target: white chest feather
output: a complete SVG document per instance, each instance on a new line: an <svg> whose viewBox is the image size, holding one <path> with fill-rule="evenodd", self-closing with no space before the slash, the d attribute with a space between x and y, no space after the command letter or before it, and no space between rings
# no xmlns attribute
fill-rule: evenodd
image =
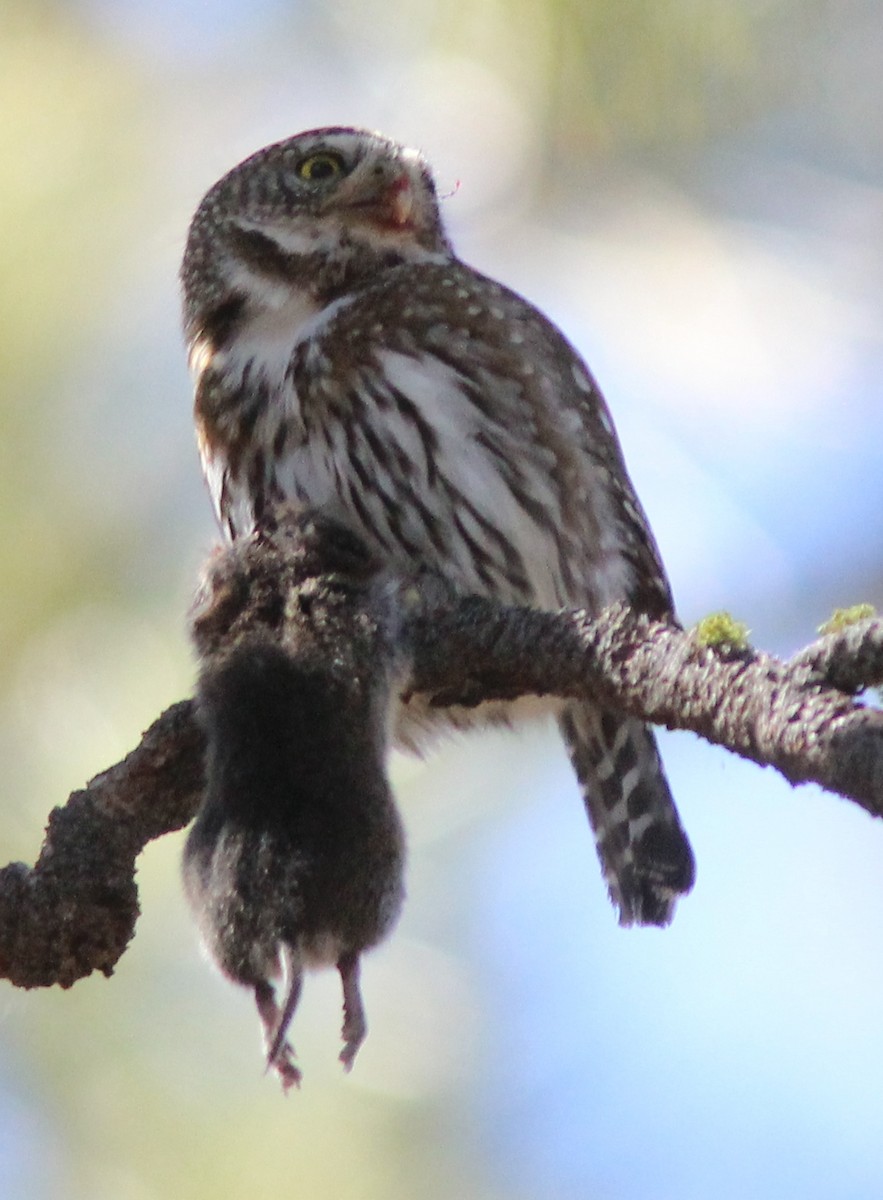
<svg viewBox="0 0 883 1200"><path fill-rule="evenodd" d="M264 395L250 441L264 450L259 470L267 499L320 507L364 531L392 564L437 568L461 589L549 607L590 599L572 579L584 572L586 530L567 528L562 518L563 481L554 452L536 429L533 404L525 397L523 380L500 379L501 404L490 404L469 385L468 374L424 348L401 348L380 328L348 318L349 339L334 320L352 300L342 299L318 311L302 297L280 289L267 307L242 330L219 362L227 385L246 395ZM257 507L254 463L234 474L215 469L205 464L215 496L233 534L251 528ZM624 560L598 546L596 581L601 592L621 594L626 585ZM532 371L531 387L544 384Z"/></svg>

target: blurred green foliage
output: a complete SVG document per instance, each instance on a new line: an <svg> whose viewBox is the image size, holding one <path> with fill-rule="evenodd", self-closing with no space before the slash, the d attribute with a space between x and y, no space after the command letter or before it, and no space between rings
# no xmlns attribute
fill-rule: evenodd
<svg viewBox="0 0 883 1200"><path fill-rule="evenodd" d="M427 47L478 59L505 77L544 125L547 156L559 163L607 155L640 155L659 162L696 151L724 130L730 135L794 95L802 80L812 72L814 46L826 35L830 6L823 0L750 0L736 5L726 0L524 0L462 0L449 4L407 0L397 5L393 30L380 17L380 5L344 0L328 6L327 17L340 28L409 53Z"/></svg>
<svg viewBox="0 0 883 1200"><path fill-rule="evenodd" d="M68 519L67 481L58 482L47 465L46 451L60 417L61 387L67 370L91 336L115 283L122 218L138 187L142 147L131 134L141 96L137 78L101 46L82 34L63 6L11 3L0 14L0 163L0 506L7 515L0 608L0 676L9 666L13 648L95 583L91 532Z"/></svg>

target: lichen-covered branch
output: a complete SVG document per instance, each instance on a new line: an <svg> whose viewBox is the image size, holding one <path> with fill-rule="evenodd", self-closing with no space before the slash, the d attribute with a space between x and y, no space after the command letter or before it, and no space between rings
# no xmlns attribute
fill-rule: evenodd
<svg viewBox="0 0 883 1200"><path fill-rule="evenodd" d="M231 636L246 628L267 630L290 645L319 631L330 656L345 651L334 639L363 622L390 621L390 594L399 610L398 635L388 643L409 694L422 693L432 704L470 704L528 694L603 697L605 702L669 728L690 730L750 760L776 768L792 783L813 781L856 802L872 815L883 815L883 713L858 701L854 693L883 681L883 621L864 621L820 639L787 663L751 649L712 649L673 624L653 622L619 605L592 619L582 612L542 613L454 595L438 580L386 581L386 587L365 587L365 556L343 557L327 523L306 515L288 517L255 537L242 558L235 601L245 614ZM137 856L149 840L187 824L202 796L204 741L193 702L184 700L161 715L128 757L101 774L51 813L41 854L33 868L17 862L0 871L0 975L23 987L71 984L95 969L110 974L132 935L139 910L133 872ZM365 672L389 672L390 662L375 658ZM373 692L368 677L361 688L367 699Z"/></svg>
<svg viewBox="0 0 883 1200"><path fill-rule="evenodd" d="M693 635L673 625L652 621L618 605L593 620L580 613L545 614L526 610L504 610L478 597L418 616L414 646L413 687L448 703L532 693L600 697L625 711L671 729L689 730L756 763L775 767L792 783L813 781L852 800L874 815L883 815L883 712L858 703L850 693L883 679L883 623L877 620L821 640L788 663L750 649L731 653L700 645ZM461 684L455 683L450 664L460 664L465 678Z"/></svg>
<svg viewBox="0 0 883 1200"><path fill-rule="evenodd" d="M795 671L802 669L811 675L819 676L835 687L847 693L856 693L866 688L880 686L883 682L883 620L874 618L859 621L833 632L813 643L793 658L790 664Z"/></svg>

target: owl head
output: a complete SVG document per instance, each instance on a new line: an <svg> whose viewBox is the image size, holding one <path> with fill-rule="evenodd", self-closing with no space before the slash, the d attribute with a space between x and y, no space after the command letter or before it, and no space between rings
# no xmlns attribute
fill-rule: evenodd
<svg viewBox="0 0 883 1200"><path fill-rule="evenodd" d="M194 308L221 301L226 294L254 291L261 284L302 282L325 300L354 283L354 277L394 263L451 256L451 248L441 223L435 183L422 155L374 132L351 128L331 127L309 131L262 149L235 167L210 189L199 206L191 224L182 269L186 318L191 321Z"/></svg>

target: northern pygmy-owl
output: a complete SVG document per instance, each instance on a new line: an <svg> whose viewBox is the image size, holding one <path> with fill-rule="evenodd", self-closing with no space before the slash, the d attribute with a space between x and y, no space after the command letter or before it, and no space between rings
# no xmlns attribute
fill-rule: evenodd
<svg viewBox="0 0 883 1200"><path fill-rule="evenodd" d="M231 540L251 530L265 511L283 500L318 507L363 533L393 569L438 571L462 591L545 608L574 605L597 615L609 602L625 601L656 618L672 613L672 596L654 539L627 473L610 414L591 374L558 329L523 298L458 261L443 228L433 178L421 155L374 133L345 127L303 133L253 154L208 190L192 221L182 268L185 329L196 386L195 416L203 466L221 525ZM580 782L607 884L623 924L666 924L694 877L693 856L670 793L652 733L642 722L597 705L569 703L557 715ZM403 711L398 740L413 744L425 713Z"/></svg>

